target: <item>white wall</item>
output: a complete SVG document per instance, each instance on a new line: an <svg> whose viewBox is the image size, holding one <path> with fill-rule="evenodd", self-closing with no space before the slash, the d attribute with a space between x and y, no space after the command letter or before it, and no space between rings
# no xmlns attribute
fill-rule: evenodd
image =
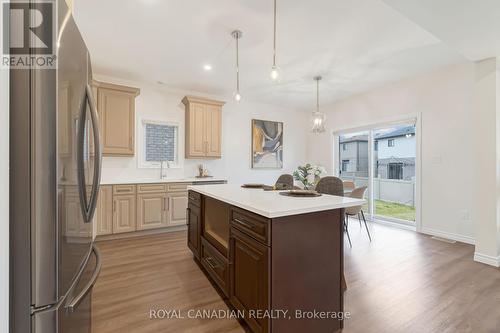
<svg viewBox="0 0 500 333"><path fill-rule="evenodd" d="M9 158L8 160L9 152L9 82L8 71L0 69L0 156L3 156L0 160L0 254L0 332L9 332L9 301L8 297L9 293ZM3 45L3 37L2 24L0 24L0 45ZM3 17L3 6L0 6L0 17Z"/></svg>
<svg viewBox="0 0 500 333"><path fill-rule="evenodd" d="M239 183L250 182L262 182L272 184L281 173L291 173L298 165L306 162L307 148L306 138L308 129L308 113L298 112L274 106L252 103L243 99L239 104L227 97L201 95L206 97L227 101L222 111L223 121L222 159L210 160L184 160L184 122L185 116L184 105L180 102L185 95L200 95L194 92L169 90L160 85L154 85L95 75L95 79L113 83L124 84L140 88L141 92L136 101L136 155L132 157L105 157L103 163L102 181L118 181L122 179L159 179L160 169L138 168L138 151L142 146L142 119L179 123L179 161L181 168L167 170L168 178L194 177L197 173L197 164L204 163L214 177L228 179L229 182ZM253 118L284 122L284 167L280 170L259 170L251 169L251 122Z"/></svg>
<svg viewBox="0 0 500 333"><path fill-rule="evenodd" d="M500 93L498 66L497 60L493 58L476 63L475 107L476 115L474 125L475 131L472 136L475 140L475 145L479 148L475 150L477 165L476 196L480 199L481 209L478 216L476 226L476 243L475 260L487 263L500 265L500 172L500 102L498 98Z"/></svg>
<svg viewBox="0 0 500 333"><path fill-rule="evenodd" d="M333 173L333 131L371 125L421 114L422 143L421 150L422 160L421 215L422 231L473 243L475 235L474 221L483 207L476 197L475 188L476 177L482 172L475 161L475 151L482 147L473 144L473 131L476 117L473 109L474 91L474 66L468 62L443 68L427 74L388 85L347 99L323 108L327 113L327 132L318 136L309 135L309 160L326 166Z"/></svg>

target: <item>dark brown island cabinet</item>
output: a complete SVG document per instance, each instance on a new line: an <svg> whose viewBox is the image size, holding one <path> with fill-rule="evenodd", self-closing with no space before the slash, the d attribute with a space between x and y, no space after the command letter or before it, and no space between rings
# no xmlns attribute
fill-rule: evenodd
<svg viewBox="0 0 500 333"><path fill-rule="evenodd" d="M299 332L330 333L340 330L343 326L343 321L339 317L343 311L342 277L343 273L343 230L341 218L343 214L343 208L334 209L270 218L257 214L190 189L187 213L188 217L188 246L192 251L195 259L201 266L210 280L214 283L236 313L243 314L242 320L249 330L256 333L265 332L282 333Z"/></svg>

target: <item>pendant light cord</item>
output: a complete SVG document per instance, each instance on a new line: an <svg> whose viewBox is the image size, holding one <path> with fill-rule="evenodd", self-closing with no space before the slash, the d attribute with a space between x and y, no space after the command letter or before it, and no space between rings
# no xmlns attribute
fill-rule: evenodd
<svg viewBox="0 0 500 333"><path fill-rule="evenodd" d="M236 65L237 83L237 91L239 94L240 89L239 78L239 36L236 36Z"/></svg>
<svg viewBox="0 0 500 333"><path fill-rule="evenodd" d="M315 111L319 112L319 79L316 80L317 84L317 102L316 107L317 105L317 110Z"/></svg>
<svg viewBox="0 0 500 333"><path fill-rule="evenodd" d="M273 67L277 66L276 65L276 45L277 19L277 3L276 5L277 0L274 0L274 29L273 48Z"/></svg>

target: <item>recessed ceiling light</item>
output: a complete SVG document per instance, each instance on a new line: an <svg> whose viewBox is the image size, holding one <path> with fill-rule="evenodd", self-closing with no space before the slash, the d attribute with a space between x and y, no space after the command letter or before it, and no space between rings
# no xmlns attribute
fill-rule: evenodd
<svg viewBox="0 0 500 333"><path fill-rule="evenodd" d="M205 71L210 71L212 70L212 66L209 64L205 64L203 67Z"/></svg>

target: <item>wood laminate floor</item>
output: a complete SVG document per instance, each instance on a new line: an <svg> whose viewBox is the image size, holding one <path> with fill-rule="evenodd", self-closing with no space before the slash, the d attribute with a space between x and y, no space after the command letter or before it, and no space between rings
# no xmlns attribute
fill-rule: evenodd
<svg viewBox="0 0 500 333"><path fill-rule="evenodd" d="M449 244L412 232L379 225L372 225L373 242L369 243L366 233L354 220L349 224L353 248L345 247L345 271L348 288L345 294L345 311L351 312L351 318L346 321L343 332L423 332L427 333L464 332L500 332L500 269L473 262L473 246L459 243ZM185 316L188 309L227 309L226 305L194 261L186 245L186 231L130 239L107 241L98 243L103 259L103 268L93 293L93 333L132 332L136 333L179 332L244 332L235 319L150 319L150 309L179 309Z"/></svg>

